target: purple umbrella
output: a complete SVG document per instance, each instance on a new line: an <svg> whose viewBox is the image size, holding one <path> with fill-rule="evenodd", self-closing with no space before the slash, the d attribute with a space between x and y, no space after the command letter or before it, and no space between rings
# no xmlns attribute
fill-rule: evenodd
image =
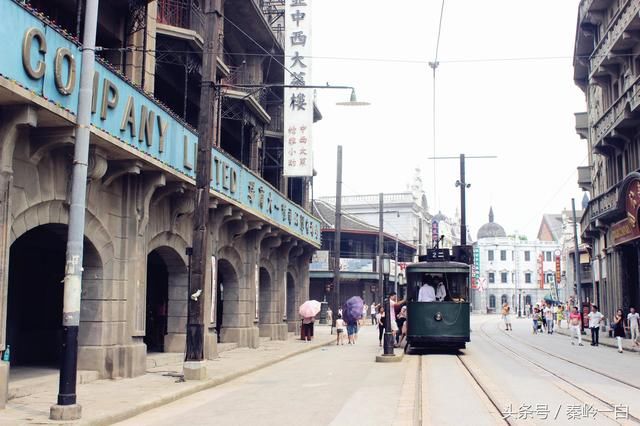
<svg viewBox="0 0 640 426"><path fill-rule="evenodd" d="M353 296L345 302L343 310L343 316L347 322L354 322L362 318L364 302L363 299L357 296Z"/></svg>

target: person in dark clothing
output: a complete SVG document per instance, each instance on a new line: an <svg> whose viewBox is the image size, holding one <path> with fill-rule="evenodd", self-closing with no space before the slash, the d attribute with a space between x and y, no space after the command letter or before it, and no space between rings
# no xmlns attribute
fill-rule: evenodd
<svg viewBox="0 0 640 426"><path fill-rule="evenodd" d="M383 308L382 305L378 305L378 311L376 315L377 322L379 331L379 346L381 347L382 345L383 337L385 329L385 313Z"/></svg>
<svg viewBox="0 0 640 426"><path fill-rule="evenodd" d="M614 332L614 337L616 338L618 347L618 352L621 353L623 352L622 345L622 341L625 337L624 324L624 315L622 309L618 309L612 323L612 325Z"/></svg>

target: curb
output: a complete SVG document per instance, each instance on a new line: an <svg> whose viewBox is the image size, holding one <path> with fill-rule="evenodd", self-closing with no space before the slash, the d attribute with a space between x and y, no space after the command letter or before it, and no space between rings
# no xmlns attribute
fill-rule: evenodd
<svg viewBox="0 0 640 426"><path fill-rule="evenodd" d="M197 393L220 385L246 375L268 367L298 355L327 346L334 342L332 339L327 342L311 345L294 352L278 357L277 358L234 373L214 378L207 379L190 388L177 391L174 394L162 397L152 401L146 402L134 407L123 410L117 413L103 415L99 415L93 418L83 419L76 423L71 423L81 425L109 425L129 419L143 413Z"/></svg>
<svg viewBox="0 0 640 426"><path fill-rule="evenodd" d="M626 341L631 339L624 338L623 341L623 350L626 352L640 352L640 349L632 346L628 347L625 344ZM599 345L608 347L613 348L617 350L617 344L605 340L600 340ZM554 331L559 334L569 337L570 335L566 329L555 329ZM586 333L586 334L582 336L582 340L587 342L591 342L591 338L590 333ZM610 339L610 337L601 335L601 339L604 337L607 339Z"/></svg>

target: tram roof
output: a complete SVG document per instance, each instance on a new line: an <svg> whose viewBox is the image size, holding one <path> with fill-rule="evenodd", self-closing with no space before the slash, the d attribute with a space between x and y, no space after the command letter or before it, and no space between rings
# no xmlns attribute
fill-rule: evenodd
<svg viewBox="0 0 640 426"><path fill-rule="evenodd" d="M469 265L464 263L452 261L440 261L436 262L422 262L410 264L406 268L406 272L416 272L439 273L469 273L470 269Z"/></svg>

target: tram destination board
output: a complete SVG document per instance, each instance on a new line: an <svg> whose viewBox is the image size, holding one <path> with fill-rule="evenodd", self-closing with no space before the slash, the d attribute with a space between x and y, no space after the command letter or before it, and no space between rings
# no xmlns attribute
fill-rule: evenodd
<svg viewBox="0 0 640 426"><path fill-rule="evenodd" d="M437 248L439 249L428 249L427 254L419 257L419 262L434 262L451 261L451 254L449 249L443 249Z"/></svg>

